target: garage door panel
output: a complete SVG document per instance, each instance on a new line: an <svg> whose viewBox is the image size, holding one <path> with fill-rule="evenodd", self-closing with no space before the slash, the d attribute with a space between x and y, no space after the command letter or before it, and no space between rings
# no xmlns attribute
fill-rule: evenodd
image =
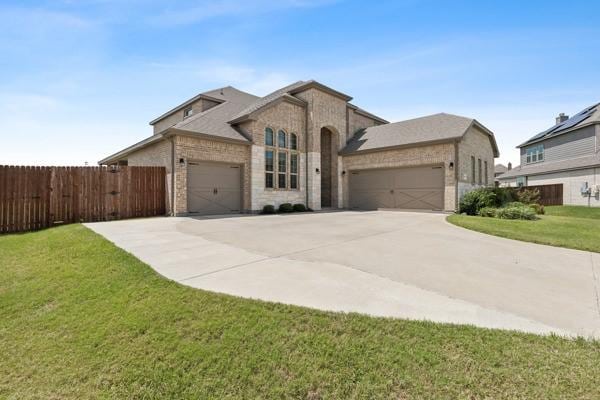
<svg viewBox="0 0 600 400"><path fill-rule="evenodd" d="M188 185L187 191L188 205L188 212L208 215L213 214L220 214L241 212L241 168L236 165L213 163L205 163L190 163L188 166L188 173L187 177Z"/></svg>
<svg viewBox="0 0 600 400"><path fill-rule="evenodd" d="M411 209L423 209L436 210L443 209L444 187L444 172L443 167L438 166L420 167L372 170L353 171L350 176L350 207L356 209L398 208Z"/></svg>

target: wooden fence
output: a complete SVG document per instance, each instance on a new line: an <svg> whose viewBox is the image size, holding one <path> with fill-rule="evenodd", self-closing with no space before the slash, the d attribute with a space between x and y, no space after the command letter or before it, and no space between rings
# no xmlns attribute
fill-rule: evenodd
<svg viewBox="0 0 600 400"><path fill-rule="evenodd" d="M519 188L518 190L525 190L523 189L532 190L539 189L540 196L539 203L545 206L559 205L563 205L563 184L552 184L550 185L544 185L528 186Z"/></svg>
<svg viewBox="0 0 600 400"><path fill-rule="evenodd" d="M0 233L31 231L65 223L105 221L119 219L164 215L166 211L165 167L42 167L0 166Z"/></svg>

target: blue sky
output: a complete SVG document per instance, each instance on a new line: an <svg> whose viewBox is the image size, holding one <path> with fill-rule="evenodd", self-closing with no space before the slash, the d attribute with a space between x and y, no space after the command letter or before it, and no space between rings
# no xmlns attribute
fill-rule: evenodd
<svg viewBox="0 0 600 400"><path fill-rule="evenodd" d="M517 144L551 125L559 111L572 115L588 105L600 102L600 26L595 19L600 11L599 1L370 1L315 0L129 1L103 0L81 1L4 1L0 3L1 32L0 39L0 164L69 165L95 164L101 158L152 134L148 121L199 92L228 85L262 95L297 80L316 79L354 97L354 103L389 120L396 121L439 112L453 113L475 118L495 132L501 150L500 162L518 162Z"/></svg>

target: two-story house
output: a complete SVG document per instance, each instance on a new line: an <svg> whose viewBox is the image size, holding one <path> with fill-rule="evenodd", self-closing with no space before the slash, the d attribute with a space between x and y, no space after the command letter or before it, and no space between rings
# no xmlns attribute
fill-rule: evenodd
<svg viewBox="0 0 600 400"><path fill-rule="evenodd" d="M283 203L301 203L315 210L326 208L341 208L367 210L387 208L438 210L455 210L460 195L475 187L494 184L494 157L499 156L494 134L476 120L448 114L438 114L395 123L391 123L350 103L351 97L315 81L299 81L261 98L229 86L202 93L174 108L150 122L154 130L152 136L100 161L100 165L165 166L167 173L168 207L172 215L193 213L214 214L261 211L265 205L277 206Z"/></svg>
<svg viewBox="0 0 600 400"><path fill-rule="evenodd" d="M588 107L570 118L562 113L556 118L556 124L550 128L534 136L519 146L520 152L521 165L501 175L497 178L502 186L526 186L556 184L563 184L563 204L600 206L600 103Z"/></svg>

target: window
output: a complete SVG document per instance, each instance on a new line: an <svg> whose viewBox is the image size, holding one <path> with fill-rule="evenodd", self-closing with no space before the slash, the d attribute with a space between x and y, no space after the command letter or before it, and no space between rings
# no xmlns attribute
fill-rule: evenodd
<svg viewBox="0 0 600 400"><path fill-rule="evenodd" d="M471 184L475 185L474 184L476 183L475 172L475 157L473 156L471 156Z"/></svg>
<svg viewBox="0 0 600 400"><path fill-rule="evenodd" d="M526 164L540 162L544 160L544 148L543 144L540 144L526 149Z"/></svg>
<svg viewBox="0 0 600 400"><path fill-rule="evenodd" d="M518 187L526 186L526 177L522 176L520 176L516 178L516 183Z"/></svg>
<svg viewBox="0 0 600 400"><path fill-rule="evenodd" d="M295 150L297 150L297 135L293 133L291 133L290 136L290 149Z"/></svg>
<svg viewBox="0 0 600 400"><path fill-rule="evenodd" d="M190 117L193 113L193 111L192 107L187 107L189 108L184 109L184 118Z"/></svg>
<svg viewBox="0 0 600 400"><path fill-rule="evenodd" d="M287 183L287 153L285 152L281 152L281 150L278 154L278 188L284 189L287 188L286 181Z"/></svg>
<svg viewBox="0 0 600 400"><path fill-rule="evenodd" d="M265 128L265 188L284 190L298 189L299 183L299 174L298 170L299 156L297 151L298 147L298 139L296 134L292 133L288 135L283 129L277 130L277 136L274 135L274 130L270 128Z"/></svg>
<svg viewBox="0 0 600 400"><path fill-rule="evenodd" d="M286 140L286 134L283 130L279 130L278 133L278 147L282 148L286 148L287 147Z"/></svg>
<svg viewBox="0 0 600 400"><path fill-rule="evenodd" d="M293 189L298 189L298 154L293 152L290 156L290 188Z"/></svg>
<svg viewBox="0 0 600 400"><path fill-rule="evenodd" d="M274 188L274 152L271 150L267 150L265 153L265 184L266 188Z"/></svg>
<svg viewBox="0 0 600 400"><path fill-rule="evenodd" d="M488 183L488 162L486 161L484 161L484 174L485 184L487 187Z"/></svg>
<svg viewBox="0 0 600 400"><path fill-rule="evenodd" d="M274 144L274 134L272 129L270 128L266 128L265 131L265 145L269 146L273 146Z"/></svg>
<svg viewBox="0 0 600 400"><path fill-rule="evenodd" d="M478 184L481 185L482 185L482 160L480 159L478 159Z"/></svg>

